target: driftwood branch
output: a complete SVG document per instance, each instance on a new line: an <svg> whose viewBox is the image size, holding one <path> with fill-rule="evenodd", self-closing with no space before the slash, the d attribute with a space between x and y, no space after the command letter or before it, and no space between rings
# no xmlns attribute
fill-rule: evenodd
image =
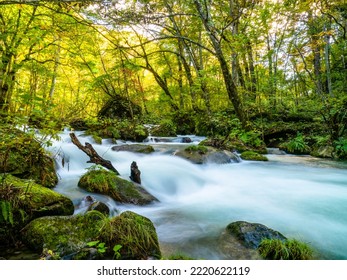
<svg viewBox="0 0 347 280"><path fill-rule="evenodd" d="M90 160L89 159L88 163L93 163L98 164L112 171L118 175L119 175L119 173L114 167L110 161L103 158L97 153L91 144L86 142L84 147L83 145L82 145L74 133L70 133L70 137L72 141L72 143L76 145L82 151L89 156Z"/></svg>

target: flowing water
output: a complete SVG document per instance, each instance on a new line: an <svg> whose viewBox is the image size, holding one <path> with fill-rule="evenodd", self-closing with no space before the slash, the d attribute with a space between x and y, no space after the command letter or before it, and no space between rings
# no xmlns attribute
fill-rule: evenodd
<svg viewBox="0 0 347 280"><path fill-rule="evenodd" d="M86 142L92 143L99 155L111 161L123 178L129 179L131 162L136 161L141 173L142 185L161 202L149 206L141 207L130 205L122 205L103 195L91 194L96 198L106 203L115 215L122 211L131 210L147 217L154 223L163 250L169 253L182 253L199 259L229 259L228 255L221 251L218 246L218 239L222 231L229 223L240 220L261 223L280 232L289 238L294 238L308 243L319 251L323 259L347 259L347 164L302 156L268 154L269 162L244 161L222 165L212 164L197 165L172 155L175 150L190 145L179 143L180 138L172 139L167 138L149 142L156 150L154 154L146 155L124 152L115 152L110 149L114 144L107 140L101 145L94 144L92 140L76 132L82 144ZM79 177L87 171L89 158L72 143L66 131L62 136L50 149L56 155L60 180L55 190L71 198L76 206L76 213L78 213L78 206L87 193L77 187ZM203 139L191 136L195 144ZM65 160L64 168L60 163L63 156Z"/></svg>

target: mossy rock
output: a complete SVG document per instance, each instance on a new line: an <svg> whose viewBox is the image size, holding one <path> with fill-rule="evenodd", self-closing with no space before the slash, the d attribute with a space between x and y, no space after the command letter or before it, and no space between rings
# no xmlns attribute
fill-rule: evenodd
<svg viewBox="0 0 347 280"><path fill-rule="evenodd" d="M86 215L64 216L54 216L38 218L29 223L22 231L22 240L28 247L37 252L40 253L46 250L50 250L57 254L62 258L74 258L74 255L80 252L85 248L88 247L87 243L97 239L101 229L107 224L107 220L104 215L96 211L86 212Z"/></svg>
<svg viewBox="0 0 347 280"><path fill-rule="evenodd" d="M22 233L23 240L28 247L39 253L51 251L56 256L62 259L112 259L116 258L113 249L116 245L120 245L121 249L119 252L118 259L137 259L160 258L161 256L157 234L153 223L147 218L129 211L125 212L120 215L110 219L97 211L91 211L83 215L79 215L64 217L44 217L34 220L23 229ZM91 244L95 244L94 248Z"/></svg>
<svg viewBox="0 0 347 280"><path fill-rule="evenodd" d="M150 194L141 186L133 182L131 182L121 178L114 173L110 171L104 170L90 170L79 179L78 186L83 189L89 192L96 193L104 194L109 196L115 200L122 203L129 203L137 205L146 205L158 200Z"/></svg>
<svg viewBox="0 0 347 280"><path fill-rule="evenodd" d="M258 248L259 245L263 239L278 239L283 241L287 239L286 237L279 232L271 229L262 224L256 223L251 223L243 221L238 221L229 224L226 228L226 232L236 237L245 247L254 249Z"/></svg>
<svg viewBox="0 0 347 280"><path fill-rule="evenodd" d="M161 259L161 253L156 230L153 224L149 219L145 217L130 211L126 211L110 220L110 231L106 230L102 232L100 239L108 245L110 255L113 254L112 249L117 245L121 245L120 254L120 259L131 259L135 260L148 259Z"/></svg>
<svg viewBox="0 0 347 280"><path fill-rule="evenodd" d="M154 146L149 145L139 144L124 144L126 145L113 146L111 149L114 151L125 151L129 152L140 153L149 154L155 151L153 147Z"/></svg>
<svg viewBox="0 0 347 280"><path fill-rule="evenodd" d="M174 155L188 160L196 164L214 163L217 164L227 164L233 162L238 162L239 160L236 154L232 153L232 152L211 147L207 147L202 145L191 145L184 149L175 152Z"/></svg>
<svg viewBox="0 0 347 280"><path fill-rule="evenodd" d="M19 231L19 230L33 219L44 216L57 215L72 215L74 212L74 205L70 199L54 191L37 184L33 181L20 179L9 174L0 176L0 201L2 208L6 206L7 207L7 211L0 214L0 224L3 232L0 231L0 240L5 240L9 235L16 239Z"/></svg>
<svg viewBox="0 0 347 280"><path fill-rule="evenodd" d="M48 156L38 141L35 140L32 135L27 134L17 129L6 126L7 127L2 126L0 129L0 137L1 141L0 150L0 173L9 173L23 179L32 179L36 182L46 187L52 188L57 184L58 180L53 159Z"/></svg>
<svg viewBox="0 0 347 280"><path fill-rule="evenodd" d="M244 160L259 161L268 161L268 158L265 156L256 152L250 151L246 151L242 153L241 152L240 158Z"/></svg>

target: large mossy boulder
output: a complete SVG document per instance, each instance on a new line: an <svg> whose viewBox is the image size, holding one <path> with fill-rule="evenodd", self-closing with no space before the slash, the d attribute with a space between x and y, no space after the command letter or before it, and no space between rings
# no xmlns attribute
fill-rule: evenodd
<svg viewBox="0 0 347 280"><path fill-rule="evenodd" d="M5 244L11 239L16 239L21 228L31 221L39 217L54 215L72 215L74 212L74 205L70 199L52 190L37 184L33 181L20 179L9 174L0 176L0 205L2 210L0 216L0 243Z"/></svg>
<svg viewBox="0 0 347 280"><path fill-rule="evenodd" d="M122 203L128 203L138 205L145 205L149 204L158 200L144 189L141 185L135 183L124 179L118 176L114 173L110 171L101 169L97 170L90 170L79 179L78 186L83 189L89 192L103 194L109 196L115 200Z"/></svg>
<svg viewBox="0 0 347 280"><path fill-rule="evenodd" d="M126 144L122 145L114 146L111 148L113 151L124 151L136 153L150 154L150 153L154 152L154 148L150 145L140 144Z"/></svg>
<svg viewBox="0 0 347 280"><path fill-rule="evenodd" d="M229 151L201 145L191 145L181 150L175 151L174 155L188 160L194 163L199 164L210 163L221 164L225 164L233 162L238 162L240 161L237 155Z"/></svg>
<svg viewBox="0 0 347 280"><path fill-rule="evenodd" d="M55 169L54 161L46 153L39 142L35 140L33 136L15 128L4 126L0 126L0 173L9 173L23 179L32 179L43 186L52 188L58 183L58 178Z"/></svg>
<svg viewBox="0 0 347 280"><path fill-rule="evenodd" d="M130 211L126 211L110 220L110 231L103 231L101 235L101 240L107 244L109 244L109 254L113 254L112 249L118 245L122 246L119 251L120 255L119 258L124 259L160 259L161 255L158 238L157 235L156 230L153 224L149 219L145 217Z"/></svg>
<svg viewBox="0 0 347 280"><path fill-rule="evenodd" d="M34 220L23 229L22 233L23 240L28 247L40 253L49 251L54 252L54 255L62 259L139 259L160 258L161 254L158 240L155 228L150 220L135 213L127 211L118 216L110 219L97 211L91 211L83 215L79 215L64 217L44 217ZM114 248L119 248L115 254Z"/></svg>
<svg viewBox="0 0 347 280"><path fill-rule="evenodd" d="M49 216L36 219L29 223L22 231L22 240L29 248L41 254L43 251L50 250L59 255L60 258L64 258L73 259L75 255L85 251L84 248L88 248L87 243L96 240L106 222L104 215L97 211L86 212L86 215L62 216Z"/></svg>

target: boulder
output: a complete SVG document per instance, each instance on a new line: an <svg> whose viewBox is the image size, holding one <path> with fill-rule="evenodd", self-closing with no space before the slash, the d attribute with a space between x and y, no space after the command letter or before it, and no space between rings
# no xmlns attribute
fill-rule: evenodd
<svg viewBox="0 0 347 280"><path fill-rule="evenodd" d="M257 249L260 243L263 239L273 239L286 240L286 237L281 234L280 232L273 230L269 228L264 225L257 223L250 223L243 221L239 221L229 224L226 228L226 232L231 235L237 238L245 247L253 249Z"/></svg>
<svg viewBox="0 0 347 280"><path fill-rule="evenodd" d="M210 163L221 164L225 164L233 162L239 162L240 160L236 154L226 150L223 150L211 147L207 147L202 145L193 145L181 150L179 150L174 153L174 155L188 160L194 163L199 164Z"/></svg>
<svg viewBox="0 0 347 280"><path fill-rule="evenodd" d="M139 259L160 258L161 254L155 228L150 220L133 212L128 211L111 219L107 218L97 211L92 211L82 215L77 215L65 217L44 217L34 220L24 228L22 232L24 241L28 247L45 255L50 252L50 256L54 255L62 259L112 259L116 258L121 259ZM113 250L116 245L119 249L118 254Z"/></svg>
<svg viewBox="0 0 347 280"><path fill-rule="evenodd" d="M1 209L8 209L2 212L0 222L0 226L3 230L0 230L0 240L6 242L10 240L7 236L11 235L16 237L21 228L31 221L39 217L54 215L72 215L74 212L74 207L72 201L68 198L54 191L37 184L33 181L20 179L9 174L0 176L0 197Z"/></svg>
<svg viewBox="0 0 347 280"><path fill-rule="evenodd" d="M27 134L20 130L5 126L0 127L0 137L1 141L0 150L0 173L9 173L23 179L32 179L36 182L46 187L52 188L57 184L58 180L53 159L46 154L41 145L32 135Z"/></svg>
<svg viewBox="0 0 347 280"><path fill-rule="evenodd" d="M148 154L154 152L154 148L150 145L140 144L126 144L122 145L114 146L111 148L113 151L124 151L136 153L141 153Z"/></svg>
<svg viewBox="0 0 347 280"><path fill-rule="evenodd" d="M105 170L90 170L79 179L78 186L83 189L89 192L94 193L98 193L106 195L121 203L128 203L138 205L144 205L149 204L158 200L144 189L141 185L126 180L118 176L113 172Z"/></svg>
<svg viewBox="0 0 347 280"><path fill-rule="evenodd" d="M334 156L335 148L331 146L321 146L317 148L313 150L314 151L310 154L313 156L321 158L334 158Z"/></svg>

